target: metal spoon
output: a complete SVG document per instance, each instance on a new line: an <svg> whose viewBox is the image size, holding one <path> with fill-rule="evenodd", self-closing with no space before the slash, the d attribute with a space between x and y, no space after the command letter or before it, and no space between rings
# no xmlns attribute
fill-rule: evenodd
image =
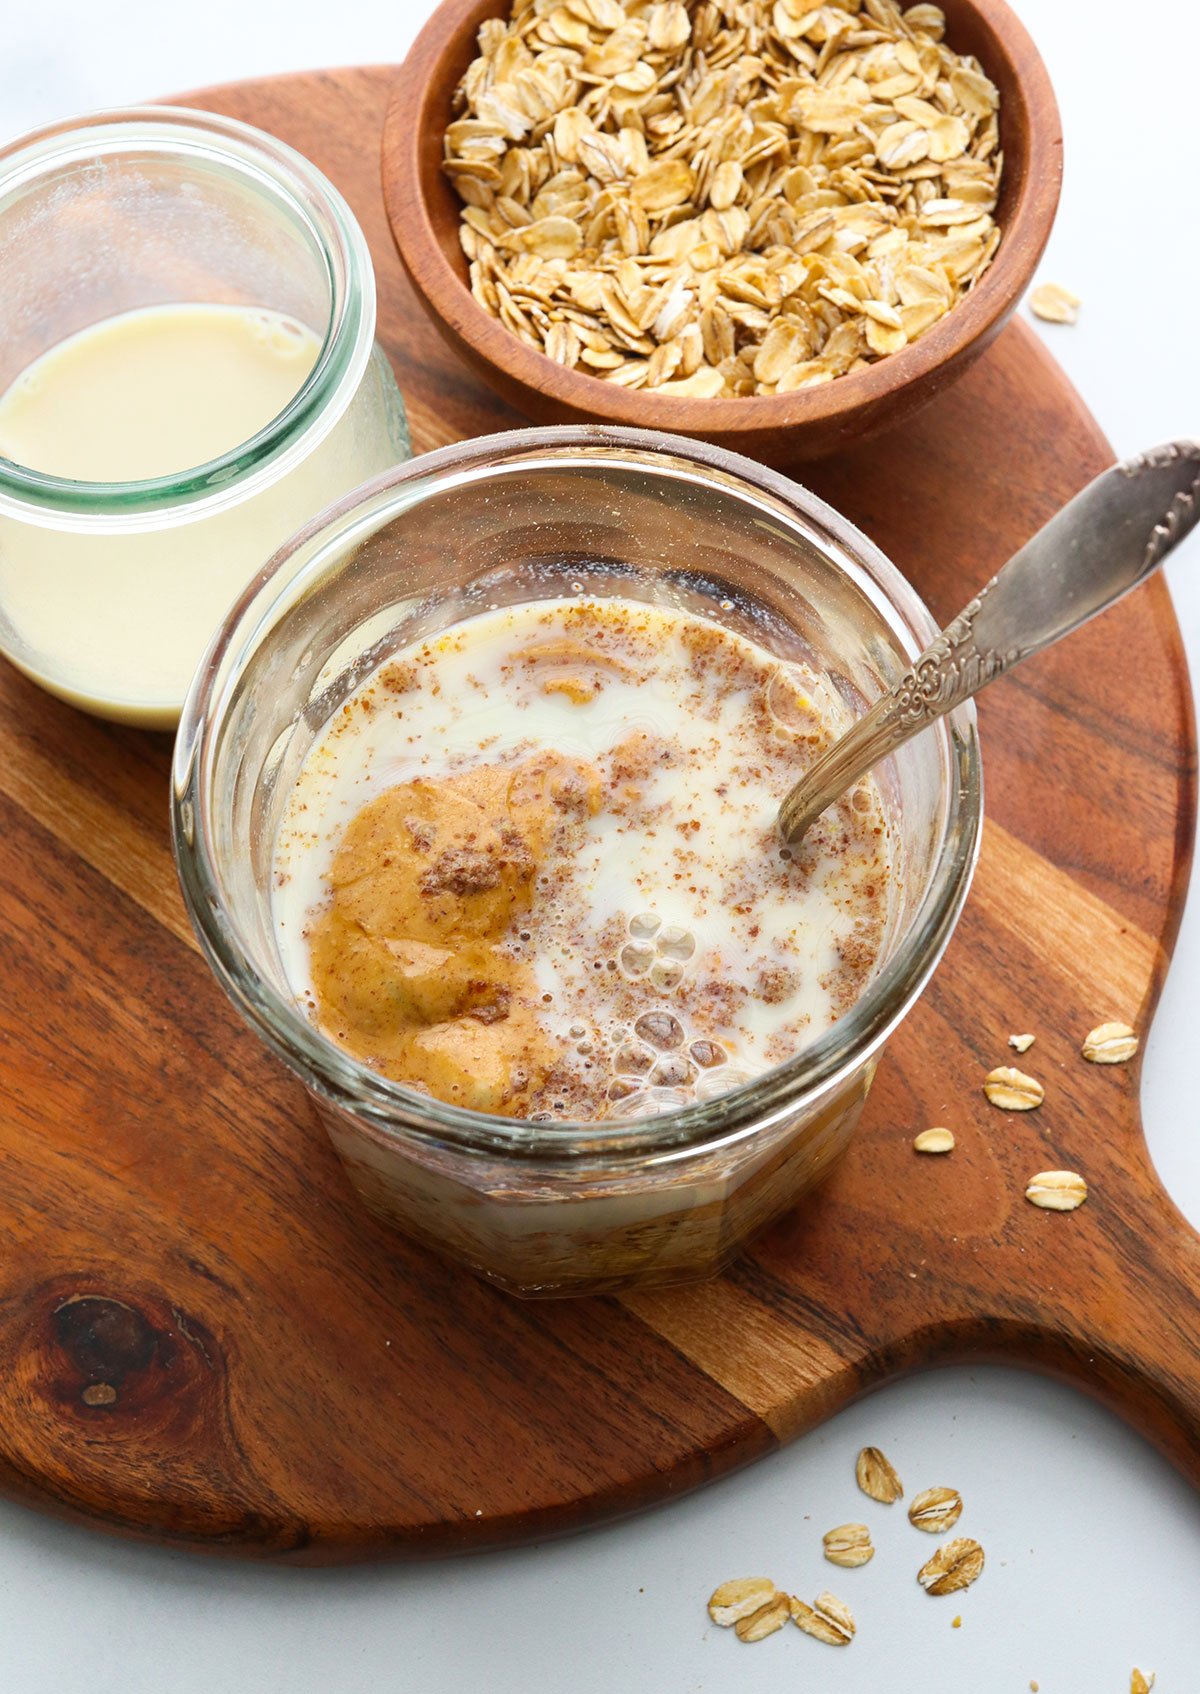
<svg viewBox="0 0 1200 1694"><path fill-rule="evenodd" d="M1167 444L1114 466L1093 480L1026 543L933 642L908 671L792 788L780 805L779 826L788 844L798 844L819 815L886 756L1018 663L1068 635L1152 575L1170 553L1200 521L1200 441Z"/></svg>

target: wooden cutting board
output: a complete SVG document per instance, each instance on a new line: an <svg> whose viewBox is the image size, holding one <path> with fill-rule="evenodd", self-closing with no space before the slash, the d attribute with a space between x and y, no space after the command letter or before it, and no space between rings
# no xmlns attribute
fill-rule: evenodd
<svg viewBox="0 0 1200 1694"><path fill-rule="evenodd" d="M168 741L80 717L4 667L0 699L0 1487L22 1500L108 1529L199 1548L315 1562L476 1549L577 1528L682 1492L765 1453L876 1384L916 1367L962 1359L1024 1363L1069 1379L1128 1418L1200 1484L1200 1244L1156 1182L1138 1123L1138 1067L1092 1067L1077 1056L1081 1035L1104 1018L1147 1028L1178 922L1193 833L1195 746L1185 662L1165 589L1158 583L985 697L981 710L989 815L980 869L964 919L931 988L886 1053L858 1140L830 1184L714 1284L612 1299L522 1305L385 1231L361 1210L301 1092L241 1025L196 953L176 889L167 836ZM813 486L884 546L943 618L1111 455L1096 427L1032 334L1017 323L963 380L901 433L808 473ZM381 337L398 370L418 450L516 423L445 351L411 300L386 231L376 156L390 72L372 68L210 89L198 103L268 128L310 155L346 193L370 238L380 279ZM1046 1086L1041 1110L1011 1117L986 1104L979 1084L1021 1030L1038 1035L1025 1064ZM1021 1198L1028 1176L1050 1166L1084 1172L1089 1203L1071 1216L1038 1211ZM959 1145L949 1159L914 1156L912 1133L935 1122L953 1126Z"/></svg>

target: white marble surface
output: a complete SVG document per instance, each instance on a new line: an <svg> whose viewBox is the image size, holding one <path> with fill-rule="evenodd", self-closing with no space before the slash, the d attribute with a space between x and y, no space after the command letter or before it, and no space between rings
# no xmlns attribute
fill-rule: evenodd
<svg viewBox="0 0 1200 1694"><path fill-rule="evenodd" d="M271 1571L122 1545L0 1504L0 1688L7 1694L342 1694L456 1694L460 1691L615 1694L655 1687L672 1694L809 1687L847 1694L1021 1694L1036 1679L1044 1694L1125 1694L1132 1664L1158 1669L1160 1694L1193 1694L1200 1681L1200 1502L1139 1438L1070 1391L1012 1371L948 1372L884 1391L778 1456L685 1502L566 1543L441 1566L326 1572ZM1044 332L1119 452L1200 428L1200 335L1196 334L1195 81L1200 21L1191 0L1081 11L1061 0L1019 0L1059 90L1067 136L1067 179L1059 222L1041 273L1074 288L1086 301L1078 327ZM426 13L426 0L339 0L339 5L236 0L54 0L49 6L7 8L0 45L0 130L13 131L80 110L236 77L319 64L394 60ZM988 1574L963 1600L928 1601L910 1580L921 1549L902 1518L873 1509L879 1557L863 1572L835 1573L819 1559L819 1531L866 1508L852 1486L852 1455L868 1439L886 1446L911 1485L952 1481L969 1500L961 1528L986 1543ZM1200 903L1194 899L1146 1058L1145 1113L1154 1156L1176 1200L1200 1223L1200 1152L1192 1071L1200 968ZM861 1635L842 1654L786 1632L750 1651L707 1625L701 1602L719 1579L758 1569L808 1594L828 1584L854 1604ZM1171 576L1193 666L1200 657L1200 547L1193 540Z"/></svg>

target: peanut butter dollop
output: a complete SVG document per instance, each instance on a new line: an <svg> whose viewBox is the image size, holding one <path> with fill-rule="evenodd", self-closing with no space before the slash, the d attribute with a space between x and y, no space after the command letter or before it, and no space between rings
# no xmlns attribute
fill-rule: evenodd
<svg viewBox="0 0 1200 1694"><path fill-rule="evenodd" d="M559 1052L539 1017L540 997L533 969L511 946L548 853L569 847L569 839L600 806L600 773L584 761L548 752L514 765L483 765L435 780L420 777L382 793L355 814L329 871L330 898L310 928L311 969L319 1021L344 1047L382 1072L456 1105L507 1116L523 1116L529 1096L546 1083Z"/></svg>

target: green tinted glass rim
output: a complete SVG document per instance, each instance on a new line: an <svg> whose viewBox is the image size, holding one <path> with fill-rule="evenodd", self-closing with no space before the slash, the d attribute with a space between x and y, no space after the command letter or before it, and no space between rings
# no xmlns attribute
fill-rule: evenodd
<svg viewBox="0 0 1200 1694"><path fill-rule="evenodd" d="M374 333L374 284L366 241L346 202L324 175L298 152L255 127L210 113L166 106L107 111L29 133L0 151L0 211L45 175L112 157L159 154L228 172L276 204L306 235L324 271L331 304L316 362L289 404L255 434L220 456L180 473L134 481L100 482L62 478L26 467L0 455L0 501L47 514L70 514L76 518L154 515L230 497L294 449L319 420L327 421L332 396L367 359Z"/></svg>

